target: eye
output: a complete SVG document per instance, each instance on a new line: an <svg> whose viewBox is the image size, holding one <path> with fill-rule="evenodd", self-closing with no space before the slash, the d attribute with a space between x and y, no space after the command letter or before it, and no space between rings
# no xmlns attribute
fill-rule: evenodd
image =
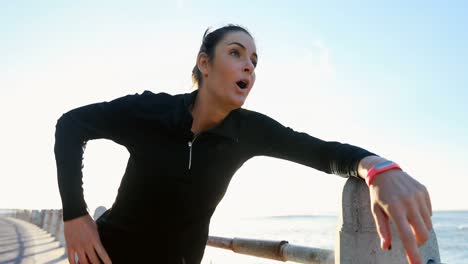
<svg viewBox="0 0 468 264"><path fill-rule="evenodd" d="M252 64L254 65L255 68L257 65L257 61L256 60L252 60Z"/></svg>
<svg viewBox="0 0 468 264"><path fill-rule="evenodd" d="M236 50L232 50L230 53L230 55L238 57L240 57L240 53Z"/></svg>

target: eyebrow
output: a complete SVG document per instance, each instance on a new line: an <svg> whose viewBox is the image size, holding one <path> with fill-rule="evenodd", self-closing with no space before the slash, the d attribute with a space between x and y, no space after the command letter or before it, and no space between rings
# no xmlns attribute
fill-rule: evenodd
<svg viewBox="0 0 468 264"><path fill-rule="evenodd" d="M227 45L232 45L234 44L239 46L245 50L246 50L246 47L242 44L238 42L232 42ZM258 57L257 53L254 52L253 54L258 61Z"/></svg>

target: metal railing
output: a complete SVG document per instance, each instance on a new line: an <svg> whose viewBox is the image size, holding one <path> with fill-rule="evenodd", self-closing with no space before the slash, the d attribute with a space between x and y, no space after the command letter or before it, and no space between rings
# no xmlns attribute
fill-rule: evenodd
<svg viewBox="0 0 468 264"><path fill-rule="evenodd" d="M286 241L276 241L260 240L240 238L232 238L234 239L212 236L210 236L207 243L208 246L231 250L236 253L282 261L289 261L299 263L322 264L334 264L334 255L333 251L324 249L301 246L293 245Z"/></svg>

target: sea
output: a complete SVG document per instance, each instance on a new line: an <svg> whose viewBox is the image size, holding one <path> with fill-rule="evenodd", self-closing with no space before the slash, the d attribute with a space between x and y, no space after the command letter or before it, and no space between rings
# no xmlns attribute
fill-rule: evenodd
<svg viewBox="0 0 468 264"><path fill-rule="evenodd" d="M242 218L230 221L213 219L210 228L210 236L231 237L271 240L279 241L286 240L291 244L333 250L335 245L336 233L338 222L338 214L324 214L322 215L305 215L271 216ZM468 211L435 211L432 218L434 229L437 239L442 263L449 264L468 264ZM283 262L242 255L233 252L229 250L207 247L205 253L202 264L232 264L236 263L251 264L277 264Z"/></svg>

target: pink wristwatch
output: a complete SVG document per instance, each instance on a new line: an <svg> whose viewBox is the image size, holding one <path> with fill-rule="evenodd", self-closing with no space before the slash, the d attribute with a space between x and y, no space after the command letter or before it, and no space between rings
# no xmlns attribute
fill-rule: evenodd
<svg viewBox="0 0 468 264"><path fill-rule="evenodd" d="M400 166L394 162L392 161L386 161L381 163L380 163L373 166L368 170L367 178L366 181L368 186L370 186L377 175L388 170L396 168L401 170Z"/></svg>

